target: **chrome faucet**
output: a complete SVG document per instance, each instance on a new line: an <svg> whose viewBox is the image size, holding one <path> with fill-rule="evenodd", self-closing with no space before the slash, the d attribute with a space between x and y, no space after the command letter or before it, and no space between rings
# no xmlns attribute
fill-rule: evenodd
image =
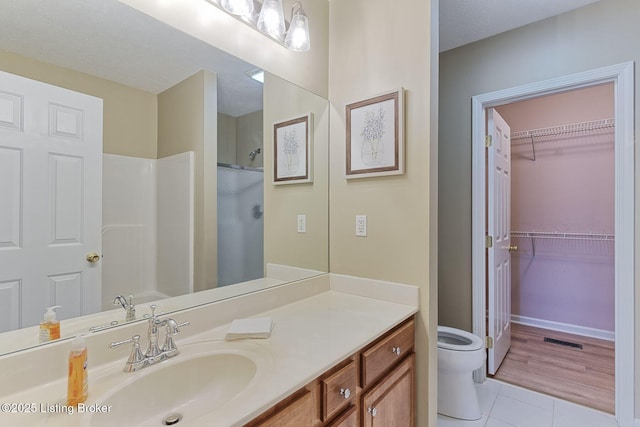
<svg viewBox="0 0 640 427"><path fill-rule="evenodd" d="M129 294L129 299L128 303L123 296L119 295L115 297L113 304L116 305L120 304L126 312L126 321L130 321L135 320L135 307L133 304L133 296Z"/></svg>
<svg viewBox="0 0 640 427"><path fill-rule="evenodd" d="M148 320L148 328L147 335L149 344L145 356L149 360L149 364L153 364L159 360L155 360L161 355L161 351L158 345L158 325L159 321L157 316L155 313L156 305L151 305L150 308L152 313Z"/></svg>
<svg viewBox="0 0 640 427"><path fill-rule="evenodd" d="M189 325L188 321L178 325L175 320L171 318L160 320L155 313L156 305L151 305L151 315L148 319L148 328L147 335L149 342L147 350L143 353L140 347L140 335L135 335L130 339L118 342L114 342L110 344L109 348L115 348L127 343L133 343L132 350L123 370L125 372L133 372L166 359L173 357L180 353L173 339L173 335L178 334L181 327ZM165 341L161 349L158 344L159 335L158 328L165 325L166 329Z"/></svg>

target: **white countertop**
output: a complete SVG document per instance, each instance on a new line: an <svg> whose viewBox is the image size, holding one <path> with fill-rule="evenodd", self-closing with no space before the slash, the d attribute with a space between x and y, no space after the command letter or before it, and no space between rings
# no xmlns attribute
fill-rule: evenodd
<svg viewBox="0 0 640 427"><path fill-rule="evenodd" d="M288 395L304 386L331 367L357 351L417 312L418 307L357 296L331 290L263 312L256 313L251 317L272 316L274 327L268 339L224 341L223 337L229 327L228 323L182 339L177 335L175 340L182 353L174 358L134 373L121 373L126 358L89 369L89 398L86 404L102 403L114 389L156 369L185 360L198 351L220 350L252 353L259 356L258 372L252 383L234 398L220 406L214 401L209 402L211 411L194 421L186 414L178 426L241 426ZM1 403L34 403L38 406L35 414L9 414L0 412L0 424L16 426L91 426L89 414L41 413L39 404L63 405L66 393L66 377L7 396L0 397ZM95 417L110 417L107 413L91 415ZM147 396L140 396L140 404L144 405ZM158 384L158 387L171 387L171 384ZM210 396L202 395L205 402Z"/></svg>

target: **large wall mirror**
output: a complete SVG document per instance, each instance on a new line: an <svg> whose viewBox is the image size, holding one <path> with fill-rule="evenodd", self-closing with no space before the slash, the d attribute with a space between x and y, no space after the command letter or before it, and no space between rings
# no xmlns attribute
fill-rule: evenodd
<svg viewBox="0 0 640 427"><path fill-rule="evenodd" d="M160 312L171 312L328 272L328 101L273 74L264 73L263 83L252 78L256 67L114 0L6 0L0 10L0 274L0 355L38 345L38 325L47 307L57 305L63 337L125 324L129 294L135 306L135 322L142 319L154 302ZM291 151L291 141L302 151L308 179L278 181L274 172L279 158ZM96 134L102 144L94 157L70 150L77 142L85 148ZM277 129L285 129L288 147L276 149ZM88 98L87 110L68 101L76 95ZM46 131L39 134L28 129L41 119ZM39 98L46 111L31 110L32 101ZM45 180L31 189L36 174ZM39 160L31 162L32 153L41 152ZM304 129L294 120L306 118ZM89 111L97 98L99 110ZM123 295L123 304L113 300Z"/></svg>

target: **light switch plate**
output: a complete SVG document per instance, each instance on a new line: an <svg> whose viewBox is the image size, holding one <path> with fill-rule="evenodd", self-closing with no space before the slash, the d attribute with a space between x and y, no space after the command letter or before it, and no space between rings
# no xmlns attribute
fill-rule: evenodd
<svg viewBox="0 0 640 427"><path fill-rule="evenodd" d="M306 215L302 214L297 216L297 232L300 233L306 233Z"/></svg>
<svg viewBox="0 0 640 427"><path fill-rule="evenodd" d="M361 237L366 237L367 235L367 216L365 215L356 215L356 226L355 235Z"/></svg>

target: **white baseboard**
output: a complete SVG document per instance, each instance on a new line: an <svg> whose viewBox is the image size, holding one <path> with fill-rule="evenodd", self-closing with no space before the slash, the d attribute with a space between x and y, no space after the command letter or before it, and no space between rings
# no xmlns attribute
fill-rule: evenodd
<svg viewBox="0 0 640 427"><path fill-rule="evenodd" d="M511 321L514 323L551 330L578 335L611 341L615 341L615 332L593 328L586 327L569 324L522 316L511 314ZM636 427L640 427L638 424Z"/></svg>

